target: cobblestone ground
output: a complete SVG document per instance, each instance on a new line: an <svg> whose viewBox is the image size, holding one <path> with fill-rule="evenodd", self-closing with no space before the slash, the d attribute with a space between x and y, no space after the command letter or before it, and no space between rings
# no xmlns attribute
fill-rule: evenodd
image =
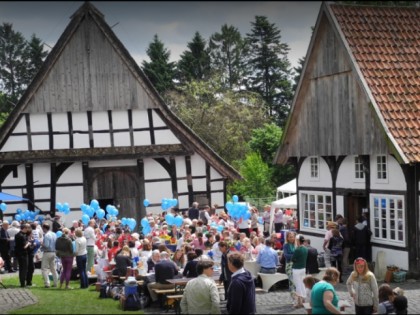
<svg viewBox="0 0 420 315"><path fill-rule="evenodd" d="M20 288L16 288L6 289L0 288L0 314L5 314L10 311L16 309L35 304L38 302L37 298L31 293L29 289Z"/></svg>

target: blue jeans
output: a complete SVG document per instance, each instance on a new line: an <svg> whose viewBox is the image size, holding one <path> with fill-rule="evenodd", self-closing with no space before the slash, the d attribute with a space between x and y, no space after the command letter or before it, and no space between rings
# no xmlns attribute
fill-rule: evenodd
<svg viewBox="0 0 420 315"><path fill-rule="evenodd" d="M275 274L276 272L276 268L267 268L261 267L260 273L261 271L261 273L270 274Z"/></svg>
<svg viewBox="0 0 420 315"><path fill-rule="evenodd" d="M87 257L86 253L85 255L76 256L76 262L77 266L80 276L80 280L81 288L87 288L89 284L86 270Z"/></svg>

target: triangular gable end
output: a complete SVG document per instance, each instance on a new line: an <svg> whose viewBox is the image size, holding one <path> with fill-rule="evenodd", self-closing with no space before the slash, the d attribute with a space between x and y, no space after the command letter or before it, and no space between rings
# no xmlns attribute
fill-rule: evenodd
<svg viewBox="0 0 420 315"><path fill-rule="evenodd" d="M357 155L383 154L392 151L393 146L389 142L383 126L372 108L372 104L356 71L350 55L327 9L327 5L323 3L307 53L302 74L282 139L281 145L278 150L274 162L284 165L290 157L302 157L315 155L322 156Z"/></svg>
<svg viewBox="0 0 420 315"><path fill-rule="evenodd" d="M40 70L2 127L0 133L0 144L3 146L9 135L17 125L23 113L62 113L73 112L119 110L153 109L180 140L185 151L196 152L208 161L215 169L228 178L240 178L239 174L221 158L171 112L150 82L105 21L103 16L91 3L86 2L73 15L69 24L48 56ZM53 101L44 99L44 90L46 95L55 95Z"/></svg>

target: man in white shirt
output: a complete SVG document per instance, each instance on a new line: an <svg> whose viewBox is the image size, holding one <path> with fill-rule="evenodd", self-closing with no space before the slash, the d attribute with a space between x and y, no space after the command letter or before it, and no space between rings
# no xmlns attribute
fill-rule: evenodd
<svg viewBox="0 0 420 315"><path fill-rule="evenodd" d="M240 220L239 218L238 224L239 232L241 233L245 233L246 237L250 238L248 237L250 236L249 223L250 219L245 219L241 218Z"/></svg>
<svg viewBox="0 0 420 315"><path fill-rule="evenodd" d="M87 253L87 262L86 269L88 273L91 269L94 264L94 257L95 253L94 252L94 248L96 240L96 237L94 229L96 222L94 219L91 219L88 224L88 226L84 231L84 235L86 239Z"/></svg>

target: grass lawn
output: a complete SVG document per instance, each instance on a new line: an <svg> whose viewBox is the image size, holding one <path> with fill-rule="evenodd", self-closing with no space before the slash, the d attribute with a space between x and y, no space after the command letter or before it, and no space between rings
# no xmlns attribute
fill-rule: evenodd
<svg viewBox="0 0 420 315"><path fill-rule="evenodd" d="M28 289L38 298L38 303L34 305L15 310L8 314L127 314L143 314L143 311L131 311L129 312L121 310L119 301L110 298L104 299L99 299L99 292L95 290L95 286L91 286L87 289L79 289L80 285L80 281L71 281L70 285L74 290L69 290L54 288L45 288L41 275L34 275L32 283L36 285ZM11 277L3 277L3 283L9 288L18 288L19 284L18 275Z"/></svg>

